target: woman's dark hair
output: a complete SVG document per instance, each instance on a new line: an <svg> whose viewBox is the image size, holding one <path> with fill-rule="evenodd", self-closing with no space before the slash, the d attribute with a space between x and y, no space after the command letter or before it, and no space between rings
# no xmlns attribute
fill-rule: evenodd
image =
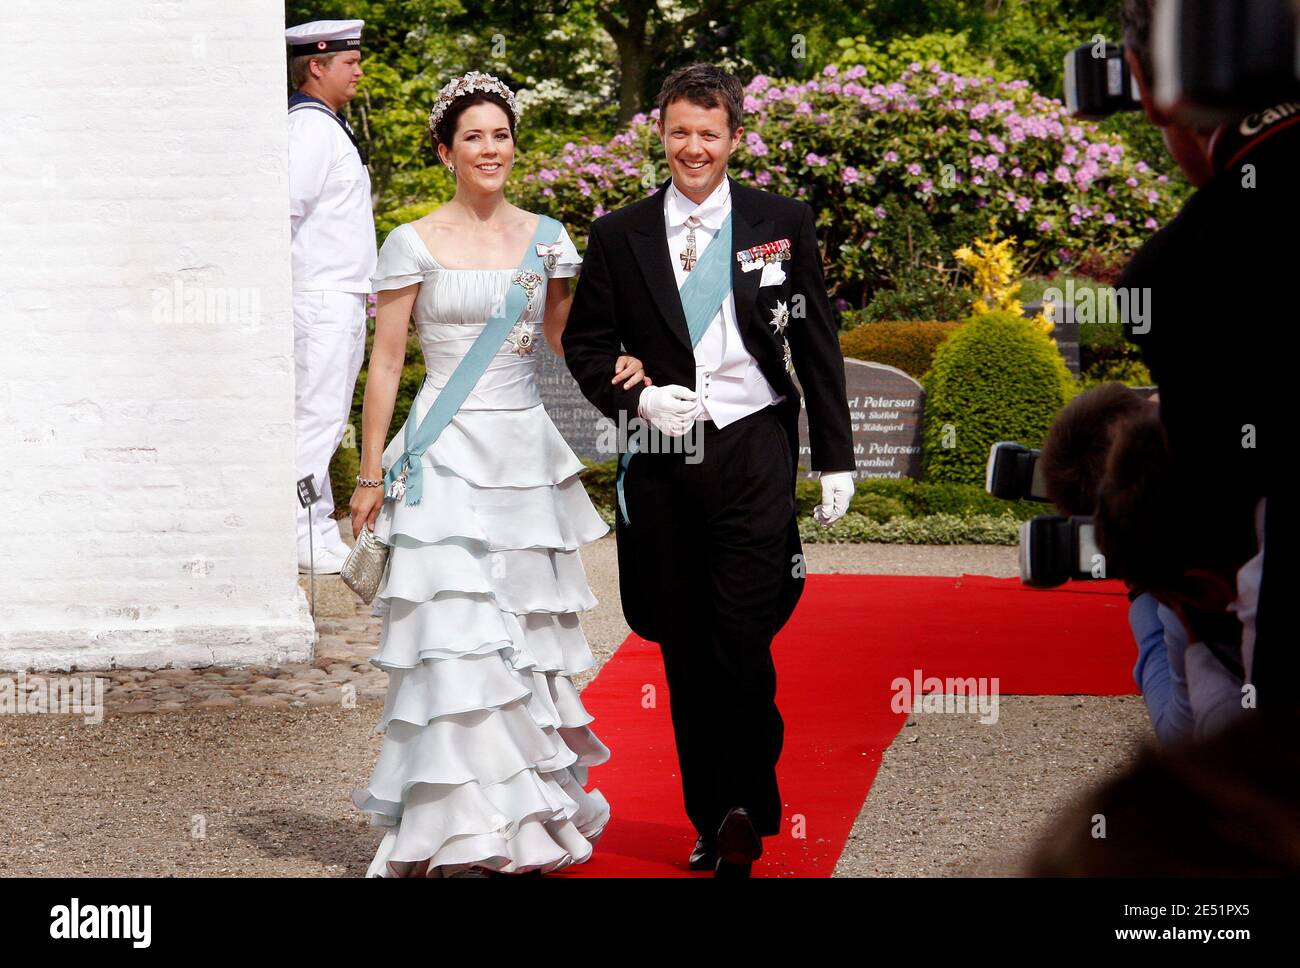
<svg viewBox="0 0 1300 968"><path fill-rule="evenodd" d="M457 126L459 116L470 107L482 103L490 103L500 107L506 117L512 140L515 140L515 119L506 100L501 95L488 91L475 91L454 100L431 130L432 143L436 154L438 144L446 144L450 149Z"/></svg>

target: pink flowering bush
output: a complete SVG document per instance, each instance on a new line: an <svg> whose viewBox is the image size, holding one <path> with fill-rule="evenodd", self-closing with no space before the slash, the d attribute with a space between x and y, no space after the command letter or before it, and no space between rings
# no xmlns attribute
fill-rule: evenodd
<svg viewBox="0 0 1300 968"><path fill-rule="evenodd" d="M746 87L744 135L730 162L730 173L744 184L806 200L814 207L826 256L828 286L840 305L864 305L875 293L914 284L918 276L942 278L953 269L951 252L986 232L992 217L1002 234L1020 238L1026 270L1043 273L1070 266L1086 255L1124 258L1177 210L1174 193L1163 177L1129 154L1121 138L1101 132L1095 124L1071 120L1060 102L1034 93L1025 82L963 76L914 62L891 83L864 84L865 67L828 65L819 78L791 83L757 75ZM636 115L628 127L608 142L568 142L557 156L521 157L512 196L516 204L560 218L581 236L592 219L651 193L669 174L650 113Z"/></svg>

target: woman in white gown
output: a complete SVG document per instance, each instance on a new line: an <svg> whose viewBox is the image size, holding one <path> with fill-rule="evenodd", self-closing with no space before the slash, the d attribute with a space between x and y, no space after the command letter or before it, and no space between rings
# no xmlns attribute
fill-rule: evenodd
<svg viewBox="0 0 1300 968"><path fill-rule="evenodd" d="M383 487L359 483L351 501L354 535L365 525L393 549L371 613L384 618L378 651L370 660L390 674L386 702L377 730L386 737L368 788L353 791L353 803L386 830L367 876L481 876L492 873L543 873L587 860L611 813L599 790L585 791L588 769L610 758L569 677L595 664L576 613L595 606L577 548L608 533L577 476L583 467L542 408L536 378L538 329L558 352L569 299L567 278L576 274L581 259L563 226L550 242L543 287L447 427L423 455L420 502L383 501ZM431 214L392 230L380 250L373 286L380 296L363 412L362 481L380 480L406 446L400 427L384 450L404 356L408 320L415 318L427 375L411 409L417 426L505 294L540 219L505 202L503 191L514 153L514 100L496 78L472 73L445 86L429 122L441 157L457 178L456 198ZM614 377L629 383L643 378L639 361L627 356Z"/></svg>

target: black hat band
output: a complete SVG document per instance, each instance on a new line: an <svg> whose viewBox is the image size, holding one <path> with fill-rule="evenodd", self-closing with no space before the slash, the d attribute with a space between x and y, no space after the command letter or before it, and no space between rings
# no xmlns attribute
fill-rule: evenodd
<svg viewBox="0 0 1300 968"><path fill-rule="evenodd" d="M360 50L361 44L360 38L350 38L352 39L321 41L290 45L290 56L297 56L328 53L346 50Z"/></svg>

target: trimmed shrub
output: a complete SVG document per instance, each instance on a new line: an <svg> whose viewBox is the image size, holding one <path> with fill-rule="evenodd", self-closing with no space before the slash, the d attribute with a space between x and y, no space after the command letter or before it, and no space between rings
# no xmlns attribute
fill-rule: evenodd
<svg viewBox="0 0 1300 968"><path fill-rule="evenodd" d="M908 517L908 511L898 499L864 490L856 493L850 502L849 512L859 514L875 522L882 523L897 517Z"/></svg>
<svg viewBox="0 0 1300 968"><path fill-rule="evenodd" d="M360 441L358 433L355 446L347 447L347 437L334 454L329 467L332 497L335 507L335 518L350 518L349 502L357 484L356 478L360 471Z"/></svg>
<svg viewBox="0 0 1300 968"><path fill-rule="evenodd" d="M1079 326L1081 375L1086 386L1098 385L1105 382L1116 381L1131 386L1147 386L1153 383L1138 347L1128 340L1122 323L1091 323ZM1110 318L1116 318L1116 313L1112 312Z"/></svg>
<svg viewBox="0 0 1300 968"><path fill-rule="evenodd" d="M1040 446L1054 417L1077 390L1055 344L1035 322L1009 314L993 313L973 317L938 348L930 371L922 381L927 394L923 432L923 462L926 481L982 484L990 446L997 441L1014 441L1033 447Z"/></svg>
<svg viewBox="0 0 1300 968"><path fill-rule="evenodd" d="M801 540L807 543L829 543L874 542L904 544L983 544L1018 545L1019 522L1011 515L976 515L967 517L939 514L916 518L898 517L882 523L851 511L827 529L807 517L799 520Z"/></svg>
<svg viewBox="0 0 1300 968"><path fill-rule="evenodd" d="M811 480L800 477L796 482L796 494L795 499L796 515L802 518L812 513L814 507L820 503L822 490L820 480Z"/></svg>
<svg viewBox="0 0 1300 968"><path fill-rule="evenodd" d="M862 325L841 334L840 343L844 356L866 361L890 365L918 379L929 369L936 349L962 324L955 322L875 322Z"/></svg>
<svg viewBox="0 0 1300 968"><path fill-rule="evenodd" d="M591 500L597 507L606 506L612 508L617 508L616 482L617 460L608 460L600 462L594 462L583 459L584 463L588 469L581 474L581 481Z"/></svg>

